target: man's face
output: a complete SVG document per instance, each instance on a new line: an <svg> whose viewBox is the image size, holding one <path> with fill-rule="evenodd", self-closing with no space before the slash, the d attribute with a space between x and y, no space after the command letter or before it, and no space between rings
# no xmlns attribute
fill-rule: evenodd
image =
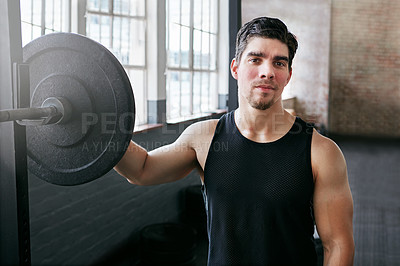
<svg viewBox="0 0 400 266"><path fill-rule="evenodd" d="M234 58L231 65L231 72L234 78L238 80L239 96L239 103L245 104L247 103L252 107L261 110L265 110L273 106L276 102L280 101L283 90L291 78L291 72L288 65L289 54L287 45L276 39L272 39L259 37L253 37L249 42L241 57L240 62L236 62Z"/></svg>

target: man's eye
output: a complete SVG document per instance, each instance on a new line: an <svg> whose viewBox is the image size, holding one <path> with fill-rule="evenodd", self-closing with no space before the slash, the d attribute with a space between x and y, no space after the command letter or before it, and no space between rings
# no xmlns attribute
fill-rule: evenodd
<svg viewBox="0 0 400 266"><path fill-rule="evenodd" d="M285 63L281 62L276 62L275 64L280 67L284 67L287 65Z"/></svg>
<svg viewBox="0 0 400 266"><path fill-rule="evenodd" d="M258 58L253 58L249 60L251 63L256 63L260 61Z"/></svg>

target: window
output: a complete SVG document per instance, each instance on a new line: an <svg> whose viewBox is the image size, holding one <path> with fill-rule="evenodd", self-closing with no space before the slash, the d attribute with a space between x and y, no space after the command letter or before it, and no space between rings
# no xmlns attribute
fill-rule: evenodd
<svg viewBox="0 0 400 266"><path fill-rule="evenodd" d="M36 38L49 33L56 32L70 32L70 22L71 0L20 0L21 12L21 20L22 44L24 45Z"/></svg>
<svg viewBox="0 0 400 266"><path fill-rule="evenodd" d="M201 1L193 0L167 0L167 78L166 82L167 90L167 120L171 120L179 118L183 118L208 112L217 108L217 101L218 97L217 86L217 56L218 0L205 0Z"/></svg>
<svg viewBox="0 0 400 266"><path fill-rule="evenodd" d="M145 31L146 29L145 0L88 0L87 5L87 9L86 32L87 36L101 43L111 51L119 60L123 65L127 73L130 78L135 97L136 111L136 120L135 124L142 124L147 123L146 111L147 101L145 81L146 69L145 55L146 51Z"/></svg>
<svg viewBox="0 0 400 266"><path fill-rule="evenodd" d="M227 71L218 71L217 60L222 66L229 65L226 46L228 23L227 9L219 10L219 5L227 7L229 0L81 0L20 0L21 6L22 29L23 45L42 35L54 32L73 32L85 35L99 42L109 49L123 65L130 79L134 93L136 108L136 125L151 123L162 123L165 119L165 110L168 123L173 119L181 120L213 111L218 108L218 96L224 101L227 94ZM217 38L222 39L217 47ZM221 26L225 30L218 30Z"/></svg>

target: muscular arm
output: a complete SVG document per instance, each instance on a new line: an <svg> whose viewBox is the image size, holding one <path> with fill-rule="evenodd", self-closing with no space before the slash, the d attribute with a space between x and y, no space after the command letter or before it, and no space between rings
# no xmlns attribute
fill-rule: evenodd
<svg viewBox="0 0 400 266"><path fill-rule="evenodd" d="M352 228L353 204L350 188L348 182L346 163L342 153L337 145L331 140L320 135L314 131L312 145L312 160L313 172L315 179L314 204L314 213L318 232L324 247L324 265L353 265L354 249L353 231Z"/></svg>
<svg viewBox="0 0 400 266"><path fill-rule="evenodd" d="M174 143L159 148L149 152L132 141L123 157L120 161L114 168L118 173L126 178L131 183L141 185L152 185L175 181L182 178L192 171L197 165L196 153L192 146L193 131L196 126L192 125L186 129L178 139Z"/></svg>

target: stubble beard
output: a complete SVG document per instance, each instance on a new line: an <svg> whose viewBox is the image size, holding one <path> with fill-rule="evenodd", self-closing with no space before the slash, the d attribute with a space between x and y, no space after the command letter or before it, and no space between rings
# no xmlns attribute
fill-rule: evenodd
<svg viewBox="0 0 400 266"><path fill-rule="evenodd" d="M268 94L266 93L262 93L262 97L261 100L256 100L253 91L251 91L249 96L247 96L247 101L249 102L250 106L258 110L266 110L270 108L273 104L274 103L273 98L267 101L263 101L264 98L268 97Z"/></svg>

